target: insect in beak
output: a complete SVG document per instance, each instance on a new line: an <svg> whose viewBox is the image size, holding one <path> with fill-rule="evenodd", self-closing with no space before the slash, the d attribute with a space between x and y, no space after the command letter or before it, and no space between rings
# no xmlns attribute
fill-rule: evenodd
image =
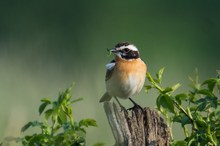
<svg viewBox="0 0 220 146"><path fill-rule="evenodd" d="M112 53L116 53L118 51L114 48L112 49L107 49L108 55L109 57Z"/></svg>
<svg viewBox="0 0 220 146"><path fill-rule="evenodd" d="M107 52L108 52L107 56L111 56L112 52L110 51L112 50L107 48Z"/></svg>

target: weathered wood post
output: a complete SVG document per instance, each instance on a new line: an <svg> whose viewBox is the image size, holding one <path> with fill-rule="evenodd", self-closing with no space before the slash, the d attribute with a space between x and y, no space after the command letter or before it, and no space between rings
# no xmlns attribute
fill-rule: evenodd
<svg viewBox="0 0 220 146"><path fill-rule="evenodd" d="M115 139L115 146L169 146L170 138L170 133L169 129L162 118L159 116L157 112L149 108L146 108L142 109L138 107L134 107L129 111L130 113L129 114L127 110L123 110L117 105L113 102L105 102L104 105L105 112L107 116L111 129Z"/></svg>

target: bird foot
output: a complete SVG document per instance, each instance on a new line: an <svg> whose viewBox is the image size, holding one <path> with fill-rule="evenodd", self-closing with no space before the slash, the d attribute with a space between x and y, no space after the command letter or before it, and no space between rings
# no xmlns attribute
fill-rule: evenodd
<svg viewBox="0 0 220 146"><path fill-rule="evenodd" d="M134 104L132 105L135 105L127 110L132 110L137 108L142 110L143 112L143 108L133 100L130 98L128 99Z"/></svg>

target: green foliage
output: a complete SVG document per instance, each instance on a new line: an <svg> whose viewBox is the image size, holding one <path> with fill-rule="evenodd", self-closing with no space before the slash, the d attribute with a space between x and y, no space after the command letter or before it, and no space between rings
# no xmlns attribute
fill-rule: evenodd
<svg viewBox="0 0 220 146"><path fill-rule="evenodd" d="M149 72L147 73L147 77L150 83L149 85L146 85L146 92L153 88L157 90L159 94L156 102L158 111L165 117L167 123L170 128L172 134L172 125L174 122L180 124L183 129L185 135L185 139L177 141L172 138L171 146L206 146L204 145L215 146L220 145L220 108L219 110L220 102L219 96L220 90L220 76L219 72L217 78L211 78L206 80L199 84L198 77L198 73L194 79L190 77L191 82L192 80L191 90L185 93L174 94L173 92L180 87L180 83L170 87L162 87L161 83L164 70L162 67L156 75L156 78L153 78Z"/></svg>
<svg viewBox="0 0 220 146"><path fill-rule="evenodd" d="M21 138L7 137L1 145L5 145L11 141L15 141L24 145L22 146L79 146L86 146L86 139L85 141L86 134L86 128L90 126L97 127L96 121L92 119L83 119L79 122L75 121L72 115L72 104L83 99L79 98L72 101L71 91L71 87L65 91L60 93L57 100L52 102L50 98L45 98L41 99L41 104L39 107L39 114L44 116L43 122L39 121L33 121L28 123L22 127L21 132L24 132L33 127L39 127L41 132L32 134L33 135L27 135ZM99 143L94 146L102 146L105 144Z"/></svg>

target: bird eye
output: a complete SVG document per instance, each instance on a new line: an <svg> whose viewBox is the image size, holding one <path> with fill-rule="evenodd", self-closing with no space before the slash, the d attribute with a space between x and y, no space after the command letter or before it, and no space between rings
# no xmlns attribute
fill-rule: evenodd
<svg viewBox="0 0 220 146"><path fill-rule="evenodd" d="M126 53L130 51L128 48L125 48L124 50Z"/></svg>

